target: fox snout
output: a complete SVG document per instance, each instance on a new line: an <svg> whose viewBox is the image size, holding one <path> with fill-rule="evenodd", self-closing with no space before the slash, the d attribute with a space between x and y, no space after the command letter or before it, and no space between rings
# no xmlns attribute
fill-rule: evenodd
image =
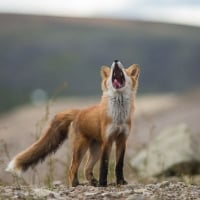
<svg viewBox="0 0 200 200"><path fill-rule="evenodd" d="M123 64L118 60L114 60L114 61L111 66L111 69L114 69L115 67L122 68L120 69L124 68Z"/></svg>
<svg viewBox="0 0 200 200"><path fill-rule="evenodd" d="M111 81L112 79L112 84L113 88L118 89L120 89L124 87L125 85L125 77L123 69L124 67L120 61L116 60L115 60L112 65L111 67L112 71L112 75L110 76L112 76Z"/></svg>

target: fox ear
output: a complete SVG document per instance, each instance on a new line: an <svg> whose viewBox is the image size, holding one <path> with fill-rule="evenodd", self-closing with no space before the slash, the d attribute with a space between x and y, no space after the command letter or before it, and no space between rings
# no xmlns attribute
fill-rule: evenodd
<svg viewBox="0 0 200 200"><path fill-rule="evenodd" d="M106 66L102 66L101 69L101 75L102 79L108 78L108 77L110 74L110 67Z"/></svg>
<svg viewBox="0 0 200 200"><path fill-rule="evenodd" d="M139 71L140 73L139 65L138 64L134 64L130 66L127 68L127 73L131 76L137 80L139 77Z"/></svg>

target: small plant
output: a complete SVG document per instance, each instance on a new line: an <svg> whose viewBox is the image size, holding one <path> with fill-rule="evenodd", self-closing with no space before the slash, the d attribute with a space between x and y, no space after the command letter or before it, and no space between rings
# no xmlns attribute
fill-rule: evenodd
<svg viewBox="0 0 200 200"><path fill-rule="evenodd" d="M53 189L54 174L55 168L55 160L51 157L53 156L49 156L47 163L48 168L47 173L45 179L45 184L49 189Z"/></svg>

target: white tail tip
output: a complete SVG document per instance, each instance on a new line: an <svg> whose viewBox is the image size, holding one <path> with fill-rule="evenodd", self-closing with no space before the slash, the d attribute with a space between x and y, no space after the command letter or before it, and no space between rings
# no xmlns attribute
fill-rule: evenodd
<svg viewBox="0 0 200 200"><path fill-rule="evenodd" d="M22 170L18 167L17 168L15 159L11 160L10 162L5 170L8 172L12 173L13 175L17 175L19 178L22 174Z"/></svg>

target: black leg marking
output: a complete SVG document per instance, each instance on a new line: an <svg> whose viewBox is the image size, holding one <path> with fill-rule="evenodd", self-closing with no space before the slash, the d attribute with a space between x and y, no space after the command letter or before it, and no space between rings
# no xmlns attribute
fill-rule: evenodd
<svg viewBox="0 0 200 200"><path fill-rule="evenodd" d="M74 179L72 181L72 187L75 187L79 185L80 184L78 178L78 173L76 172L74 176Z"/></svg>
<svg viewBox="0 0 200 200"><path fill-rule="evenodd" d="M99 186L103 186L103 187L107 186L107 180L108 168L109 158L108 158L109 156L107 151L104 151L102 155L100 166L100 171L99 182Z"/></svg>
<svg viewBox="0 0 200 200"><path fill-rule="evenodd" d="M124 148L121 153L119 157L119 159L116 165L115 171L116 175L116 180L117 184L124 185L122 184L127 184L127 183L124 179L123 171L124 159L125 152L125 148Z"/></svg>
<svg viewBox="0 0 200 200"><path fill-rule="evenodd" d="M117 138L116 143L116 166L115 171L116 179L116 183L121 185L126 184L127 184L127 183L124 178L123 171L124 162L124 158L126 147L126 138L124 134L122 134Z"/></svg>

